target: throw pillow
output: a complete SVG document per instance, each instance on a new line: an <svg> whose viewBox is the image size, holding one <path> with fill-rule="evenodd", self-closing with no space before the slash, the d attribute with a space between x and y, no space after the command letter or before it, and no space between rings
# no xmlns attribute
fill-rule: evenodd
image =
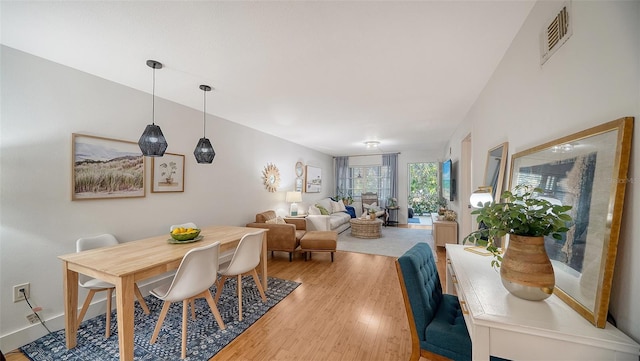
<svg viewBox="0 0 640 361"><path fill-rule="evenodd" d="M330 215L332 212L332 203L331 199L327 197L328 198L323 198L317 201L316 204L317 205L321 206L329 212Z"/></svg>
<svg viewBox="0 0 640 361"><path fill-rule="evenodd" d="M319 215L321 214L319 209L315 206L313 205L309 207L308 212L309 215Z"/></svg>
<svg viewBox="0 0 640 361"><path fill-rule="evenodd" d="M330 212L324 207L318 204L314 205L320 210L320 214L323 215L330 215Z"/></svg>
<svg viewBox="0 0 640 361"><path fill-rule="evenodd" d="M342 212L347 210L345 208L344 210L344 205L342 201L332 201L332 213L337 213ZM342 204L342 208L341 206Z"/></svg>
<svg viewBox="0 0 640 361"><path fill-rule="evenodd" d="M372 208L377 207L377 202L373 202L375 203L367 204L363 204L363 208L368 210L368 209Z"/></svg>
<svg viewBox="0 0 640 361"><path fill-rule="evenodd" d="M265 221L265 223L270 224L286 224L286 223L283 217L279 216L278 217Z"/></svg>
<svg viewBox="0 0 640 361"><path fill-rule="evenodd" d="M347 212L346 206L345 205L342 201L338 201L337 204L337 206L338 210L334 212Z"/></svg>

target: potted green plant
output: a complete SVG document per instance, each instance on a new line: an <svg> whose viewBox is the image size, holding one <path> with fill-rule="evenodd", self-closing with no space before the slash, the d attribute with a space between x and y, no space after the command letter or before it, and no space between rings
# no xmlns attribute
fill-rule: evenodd
<svg viewBox="0 0 640 361"><path fill-rule="evenodd" d="M504 201L500 203L487 203L470 214L477 215L477 220L481 227L464 238L464 243L471 242L485 247L494 257L490 265L499 268L503 285L513 294L521 298L532 300L541 300L547 298L552 293L555 283L553 268L544 247L544 237L550 235L555 239L562 240L562 234L569 230L568 224L573 218L567 213L573 207L564 205L553 204L546 197L540 197L543 190L518 184L512 192L506 191L500 196ZM495 240L509 234L509 245L504 253L495 245Z"/></svg>
<svg viewBox="0 0 640 361"><path fill-rule="evenodd" d="M353 202L353 197L349 194L340 190L339 189L337 196L335 197L336 201L342 201L345 206L347 205L351 205Z"/></svg>

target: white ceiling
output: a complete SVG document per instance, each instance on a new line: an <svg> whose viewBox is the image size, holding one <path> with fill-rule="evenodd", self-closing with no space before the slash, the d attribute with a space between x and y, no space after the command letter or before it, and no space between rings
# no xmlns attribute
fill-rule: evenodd
<svg viewBox="0 0 640 361"><path fill-rule="evenodd" d="M156 95L196 109L202 110L202 92L197 86L207 84L216 89L208 95L207 108L209 113L332 155L366 154L364 140L378 140L382 152L421 151L442 153L447 141L466 114L490 77L533 6L532 1L328 1L228 2L200 1L72 2L60 1L42 2L2 0L0 4L2 44L150 93L152 72L146 64L147 59L159 60L166 67L156 72ZM215 144L215 129L207 134Z"/></svg>

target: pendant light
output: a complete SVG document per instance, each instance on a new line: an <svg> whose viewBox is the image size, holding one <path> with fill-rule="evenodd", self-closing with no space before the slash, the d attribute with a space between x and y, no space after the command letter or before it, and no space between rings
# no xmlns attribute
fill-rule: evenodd
<svg viewBox="0 0 640 361"><path fill-rule="evenodd" d="M206 92L211 91L211 87L207 85L200 85L199 89L203 90L203 136L204 137L200 138L194 151L194 155L198 163L207 164L211 164L215 156L215 152L211 144L210 140L206 138Z"/></svg>
<svg viewBox="0 0 640 361"><path fill-rule="evenodd" d="M155 69L161 69L163 65L161 63L154 60L147 60L147 65L153 69L153 85L152 108L152 124L147 125L138 142L140 148L144 156L155 157L162 157L167 149L168 144L159 126L155 125Z"/></svg>

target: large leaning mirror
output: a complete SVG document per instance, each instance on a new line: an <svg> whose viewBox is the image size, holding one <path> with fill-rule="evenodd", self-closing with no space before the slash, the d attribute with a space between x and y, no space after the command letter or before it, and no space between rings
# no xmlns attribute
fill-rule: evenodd
<svg viewBox="0 0 640 361"><path fill-rule="evenodd" d="M513 155L511 165L510 190L521 183L541 188L548 199L573 207L570 212L573 219L569 231L558 241L549 236L545 238L545 247L554 268L556 284L554 293L597 327L605 328L621 222L632 135L633 117L626 117L593 128L540 145Z"/></svg>
<svg viewBox="0 0 640 361"><path fill-rule="evenodd" d="M489 150L487 154L487 159L484 177L484 186L491 186L493 199L496 203L500 201L500 195L502 192L503 183L506 166L507 158L508 142L505 142Z"/></svg>

